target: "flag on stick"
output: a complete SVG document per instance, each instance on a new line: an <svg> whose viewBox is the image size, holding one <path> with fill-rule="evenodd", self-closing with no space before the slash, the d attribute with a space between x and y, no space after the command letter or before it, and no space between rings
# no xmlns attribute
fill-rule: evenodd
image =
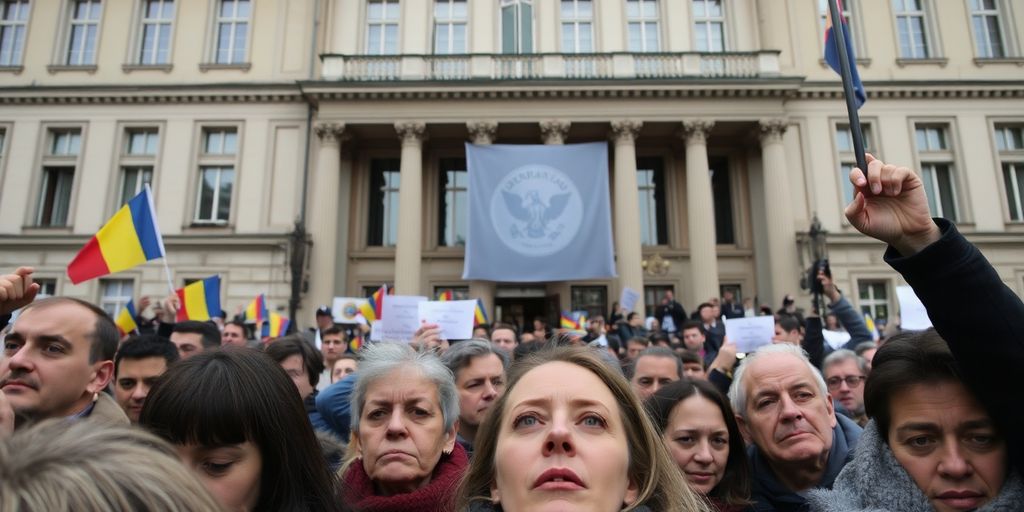
<svg viewBox="0 0 1024 512"><path fill-rule="evenodd" d="M179 299L180 304L177 314L176 321L180 322L188 320L201 321L206 321L220 314L221 309L220 302L220 276L212 276L195 282L175 291Z"/></svg>
<svg viewBox="0 0 1024 512"><path fill-rule="evenodd" d="M481 299L478 298L477 301L474 312L474 326L488 323L488 319L484 305Z"/></svg>
<svg viewBox="0 0 1024 512"><path fill-rule="evenodd" d="M123 206L114 215L78 253L68 265L67 273L73 284L78 284L87 280L126 270L151 260L164 257L165 251L161 235L158 228L150 189L147 184L142 191Z"/></svg>
<svg viewBox="0 0 1024 512"><path fill-rule="evenodd" d="M450 290L445 290L438 294L437 301L450 301L454 300L454 291Z"/></svg>
<svg viewBox="0 0 1024 512"><path fill-rule="evenodd" d="M257 323L262 323L268 319L268 311L266 301L265 294L259 294L247 307L245 311L245 319L248 321L253 321Z"/></svg>
<svg viewBox="0 0 1024 512"><path fill-rule="evenodd" d="M269 315L268 320L263 323L261 334L261 338L276 338L284 335L287 331L290 321L289 319L275 312L270 312Z"/></svg>
<svg viewBox="0 0 1024 512"><path fill-rule="evenodd" d="M828 16L826 22L825 59L833 69L841 75L855 157L859 168L866 172L867 168L863 134L860 124L858 110L866 100L866 94L855 65L849 31L842 13L841 0L826 0L828 7ZM840 23L834 23L834 19L839 19Z"/></svg>
<svg viewBox="0 0 1024 512"><path fill-rule="evenodd" d="M132 300L126 304L126 306L119 313L115 321L115 323L122 337L130 333L138 331L138 326L135 320L137 315Z"/></svg>
<svg viewBox="0 0 1024 512"><path fill-rule="evenodd" d="M381 318L382 314L383 298L388 292L386 283L368 298L366 303L360 305L360 311L368 322L371 324Z"/></svg>
<svg viewBox="0 0 1024 512"><path fill-rule="evenodd" d="M586 317L584 312L571 312L563 311L560 318L560 328L576 331L585 331L586 327Z"/></svg>

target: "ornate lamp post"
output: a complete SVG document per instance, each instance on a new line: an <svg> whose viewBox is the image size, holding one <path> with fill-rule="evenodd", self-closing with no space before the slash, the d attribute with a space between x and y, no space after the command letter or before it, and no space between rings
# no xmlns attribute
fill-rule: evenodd
<svg viewBox="0 0 1024 512"><path fill-rule="evenodd" d="M813 298L813 306L820 314L824 314L824 304L822 299L823 291L820 283L816 278L819 269L824 269L829 276L827 239L828 231L822 228L820 221L815 213L812 218L812 222L807 234L805 249L805 254L801 254L801 261L806 256L811 263L810 267L803 279L802 288L812 290Z"/></svg>

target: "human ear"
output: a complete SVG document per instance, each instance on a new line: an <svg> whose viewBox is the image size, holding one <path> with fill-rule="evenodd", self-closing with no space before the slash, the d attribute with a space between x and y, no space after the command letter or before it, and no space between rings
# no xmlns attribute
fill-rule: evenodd
<svg viewBox="0 0 1024 512"><path fill-rule="evenodd" d="M626 491L623 502L625 506L634 505L637 499L638 499L639 491L638 485L630 478Z"/></svg>
<svg viewBox="0 0 1024 512"><path fill-rule="evenodd" d="M457 434L459 426L459 420L456 420L453 424L451 428L446 434L446 439L443 447L443 451L448 454L452 453L455 444L457 439Z"/></svg>
<svg viewBox="0 0 1024 512"><path fill-rule="evenodd" d="M89 393L97 393L106 388L113 376L113 371L114 365L112 361L107 360L94 364L90 380L86 388Z"/></svg>

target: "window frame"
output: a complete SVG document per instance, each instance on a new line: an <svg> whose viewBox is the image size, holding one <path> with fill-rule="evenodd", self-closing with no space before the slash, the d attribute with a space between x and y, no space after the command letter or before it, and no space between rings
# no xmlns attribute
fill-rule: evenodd
<svg viewBox="0 0 1024 512"><path fill-rule="evenodd" d="M103 19L105 12L103 0L66 0L63 6L59 44L55 46L56 54L54 60L57 67L62 68L80 69L84 68L89 69L96 68L98 64L103 28ZM99 3L99 16L95 21L95 36L91 62L71 62L74 27L76 25L90 25L94 23L84 22L76 22L75 14L76 8L79 2Z"/></svg>
<svg viewBox="0 0 1024 512"><path fill-rule="evenodd" d="M400 55L402 51L402 7L401 0L366 0L363 4L364 9L365 8L362 27L364 32L363 44L364 54L380 56ZM391 10L392 5L397 12L397 18L393 21L385 17L380 20L370 20L370 4L379 3L383 5L383 12L387 15ZM371 48L371 28L378 25L383 27L382 34L380 41L382 48L376 49ZM395 51L391 53L386 52L387 40L387 25L395 25L395 39L394 43Z"/></svg>
<svg viewBox="0 0 1024 512"><path fill-rule="evenodd" d="M41 129L40 146L39 151L40 157L38 165L33 168L39 169L34 178L35 204L29 226L42 229L70 229L73 225L77 194L77 179L81 168L83 155L86 144L86 126L82 124L56 124L44 125ZM67 201L67 212L63 224L42 223L42 218L45 200L44 196L47 185L47 170L53 168L69 168L72 175ZM55 143L55 137L57 133L71 133L76 131L78 135L78 146L76 154L56 153L51 149Z"/></svg>
<svg viewBox="0 0 1024 512"><path fill-rule="evenodd" d="M916 167L919 177L926 182L925 172L926 166L947 165L950 173L949 182L953 189L950 194L955 212L954 216L950 217L941 204L941 194L931 200L943 210L941 216L948 219L957 224L970 223L972 219L968 202L968 187L962 170L966 169L958 159L963 152L959 150L956 124L953 119L943 118L910 118L910 132ZM946 147L942 149L921 148L918 143L917 132L919 128L929 129L938 127L943 127ZM931 192L926 191L930 198ZM933 210L933 214L940 213Z"/></svg>
<svg viewBox="0 0 1024 512"><path fill-rule="evenodd" d="M196 143L195 160L192 170L194 185L194 191L191 196L193 202L189 211L187 225L196 228L223 227L231 227L234 221L241 170L241 159L244 137L243 126L241 122L211 122L198 125L196 132ZM201 207L203 176L204 169L231 167L233 172L228 218L224 221L200 219L199 215ZM205 148L207 134L216 131L229 132L233 130L235 134L235 150L234 154L212 153L206 153ZM212 215L217 204L213 204L210 209ZM219 190L214 196L219 200Z"/></svg>
<svg viewBox="0 0 1024 512"><path fill-rule="evenodd" d="M845 207L852 199L852 185L849 181L848 171L844 172L844 166L848 165L851 170L856 166L856 157L853 149L852 134L848 118L844 117L829 118L830 136L833 152L833 156L838 179L838 203L840 211L845 211ZM880 154L876 129L878 125L877 118L860 118L865 145L865 150L874 154ZM850 150L840 148L838 136L841 127L845 127L845 132L850 134ZM851 193L849 199L847 195L848 188Z"/></svg>
<svg viewBox="0 0 1024 512"><path fill-rule="evenodd" d="M255 0L211 0L210 7L208 35L209 42L206 54L206 63L201 65L201 69L212 68L243 68L248 69L251 65L253 25L255 12L254 8ZM226 1L234 2L245 1L249 2L249 14L245 21L247 25L245 47L241 61L221 62L217 59L220 53L219 42L219 31L222 20L220 15L222 3ZM229 18L237 23L242 18Z"/></svg>
<svg viewBox="0 0 1024 512"><path fill-rule="evenodd" d="M668 179L668 165L665 158L659 154L645 155L637 155L636 162L638 177L638 211L641 217L641 247L666 247L670 244L669 227L668 222L669 217L668 194L669 190ZM655 225L653 226L654 244L643 244L644 234L643 213L653 213ZM653 198L653 212L645 212L639 196L641 190L651 189ZM639 178L639 172L648 170L652 171L651 186L641 189Z"/></svg>
<svg viewBox="0 0 1024 512"><path fill-rule="evenodd" d="M367 217L365 242L367 248L389 249L394 250L397 246L398 237L397 224L393 233L389 233L390 224L388 214L389 194L393 194L394 201L400 209L401 159L397 157L382 156L372 156L367 160L368 178L367 195ZM395 173L399 178L398 187L386 188L387 184L383 177L384 173ZM380 204L375 204L377 192L383 193ZM393 243L387 243L392 240L389 236L393 237ZM375 187L381 190L375 192ZM396 209L396 224L398 214ZM376 211L379 205L379 213ZM375 225L379 221L379 226ZM379 227L380 232L376 232ZM375 217L379 215L379 219Z"/></svg>
<svg viewBox="0 0 1024 512"><path fill-rule="evenodd" d="M630 53L658 53L663 51L663 35L662 8L659 0L626 0L623 5L623 19L625 23L625 29L624 34L626 51ZM643 17L642 15L638 18L631 18L629 15L629 2L639 2L641 14L643 10L644 3L652 3L656 9L656 17L652 19ZM639 23L641 26L641 49L634 49L630 47L630 39L629 28L632 23ZM647 25L653 23L654 25L653 29L657 35L657 48L652 49L646 47L646 39Z"/></svg>
<svg viewBox="0 0 1024 512"><path fill-rule="evenodd" d="M498 32L497 53L504 55L530 55L536 53L538 40L536 17L536 0L500 0L497 8L498 22ZM516 27L515 50L511 52L505 52L504 41L506 28L504 21L504 8L508 6L514 6L516 14L515 19ZM528 41L523 36L523 5L529 5L529 18L530 36ZM527 42L529 47L525 47Z"/></svg>
<svg viewBox="0 0 1024 512"><path fill-rule="evenodd" d="M4 17L0 17L0 41L7 29L15 29L14 46L10 51L11 61L5 64L0 61L0 69L21 69L24 63L25 47L25 43L27 39L27 34L31 19L32 11L32 2L29 0L7 0L0 3L0 16L3 16L4 8L10 3L22 4L25 11L24 20L8 20ZM19 44L18 33L18 28L20 28L20 51L15 51ZM0 57L4 53L0 51Z"/></svg>
<svg viewBox="0 0 1024 512"><path fill-rule="evenodd" d="M595 26L596 22L594 0L559 0L558 4L559 10L559 45L560 49L563 54L583 54L594 53L597 51L596 28ZM589 26L591 48L587 50L580 50L579 48L581 29L580 24L585 24ZM566 47L565 42L564 33L566 25L571 25L573 29L573 42L574 48L570 49ZM589 18L583 18L579 16L579 1L590 3L591 13ZM565 1L573 2L575 18L566 18L563 13L562 6Z"/></svg>
<svg viewBox="0 0 1024 512"><path fill-rule="evenodd" d="M885 317L886 323L897 313L893 303L895 289L891 278L884 277L861 276L854 278L856 294L856 310L863 316L865 307L870 312L872 319L877 323L880 317L877 314L877 306L885 306L887 312ZM873 288L868 288L870 291L868 300L861 297L861 285L874 285L878 284L883 285L886 295L884 301L874 297Z"/></svg>
<svg viewBox="0 0 1024 512"><path fill-rule="evenodd" d="M149 0L139 0L135 2L136 12L133 17L134 23L132 35L132 44L128 47L129 54L126 61L130 67L151 68L161 69L173 66L175 34L177 27L177 18L180 0L156 0L165 3L172 2L172 10L170 19L166 24L168 28L167 55L166 62L146 62L143 49L145 43L146 25L162 24L162 17L156 21L147 21L146 14Z"/></svg>
<svg viewBox="0 0 1024 512"><path fill-rule="evenodd" d="M691 14L692 42L694 51L706 53L721 53L728 52L731 47L728 34L728 14L725 0L690 0L689 5ZM701 50L698 44L697 29L698 25L703 24L709 27L717 23L720 25L722 48L718 49L711 49L710 40L706 40L709 49ZM718 17L706 16L697 18L695 2L702 2L705 6L705 12L707 12L707 7L709 2L718 2L721 13ZM705 33L710 36L710 32Z"/></svg>
<svg viewBox="0 0 1024 512"><path fill-rule="evenodd" d="M119 126L119 137L116 156L117 164L117 177L112 199L109 201L111 213L116 212L123 204L125 188L125 176L127 168L143 168L148 167L150 174L149 184L154 193L154 202L156 198L156 194L158 170L161 159L164 134L164 127L162 123L125 123ZM152 133L157 137L155 150L152 154L129 152L133 134L141 132Z"/></svg>
<svg viewBox="0 0 1024 512"><path fill-rule="evenodd" d="M1004 219L1008 224L1017 225L1024 224L1024 143L1018 148L1000 148L997 131L1005 129L1019 129L1024 140L1024 118L995 118L990 121L993 137L992 142L993 150L998 169L998 178L1002 191L1002 199L1004 203ZM1016 204L1011 204L1010 197L1011 189L1016 197ZM1007 175L1017 182L1007 182ZM1009 172L1005 169L1008 165L1014 167Z"/></svg>
<svg viewBox="0 0 1024 512"><path fill-rule="evenodd" d="M896 45L895 50L897 63L930 62L944 59L944 55L937 23L935 19L935 6L933 0L892 0L890 4L893 17L893 26ZM900 17L921 17L922 31L924 41L925 55L921 56L909 55L903 55L900 22ZM919 1L921 8L917 11L899 11L896 3L906 1Z"/></svg>
<svg viewBox="0 0 1024 512"><path fill-rule="evenodd" d="M853 44L857 63L866 65L870 63L862 31L859 23L865 19L861 13L860 6L863 0L845 0L842 6L847 23L845 27L850 33L850 39ZM815 0L819 2L815 6L818 21L819 41L821 48L819 55L824 55L825 30L828 5L825 0ZM819 60L823 66L828 66L823 57Z"/></svg>
<svg viewBox="0 0 1024 512"><path fill-rule="evenodd" d="M606 315L608 314L610 305L609 300L608 285L604 284L583 282L570 285L569 297L570 305L570 311L586 311L588 323L595 315L592 311L598 311L598 314L605 318L606 323L608 319ZM603 301L595 303L586 303L586 305L582 305L577 302L577 292L581 293L590 292L596 292L603 296Z"/></svg>
<svg viewBox="0 0 1024 512"><path fill-rule="evenodd" d="M676 291L676 285L672 283L645 282L643 288L643 292L645 311L643 312L644 318L653 317L656 309L660 305L660 301L663 296L665 291L672 291L674 295Z"/></svg>
<svg viewBox="0 0 1024 512"><path fill-rule="evenodd" d="M117 318L117 316L126 305L134 300L135 292L135 286L137 279L129 277L127 278L120 277L116 278L101 278L99 281L97 306L108 312L112 318ZM127 283L130 291L130 295L120 295L114 296L113 300L108 300L106 293L108 285L118 283L121 289L119 291L123 293L123 287ZM107 304L113 304L116 308L112 311L107 309ZM124 301L125 297L129 300Z"/></svg>
<svg viewBox="0 0 1024 512"><path fill-rule="evenodd" d="M469 23L471 17L469 0L434 0L432 4L434 8L432 15L433 26L431 46L433 54L438 55L457 55L469 53L471 37ZM464 3L466 15L461 20L453 17L439 19L437 15L437 7L439 3L448 4L448 12L450 16L453 11L452 6L457 3ZM464 39L462 43L463 47L462 51L452 51L453 47L455 28L458 24L463 26L463 35ZM448 31L448 37L449 47L443 51L438 51L438 34L441 27Z"/></svg>
<svg viewBox="0 0 1024 512"><path fill-rule="evenodd" d="M454 191L457 195L460 191L463 198L462 205L466 231L462 235L468 235L469 211L468 178L468 166L465 157L443 157L438 159L438 228L437 247L443 249L465 249L465 241L461 244L449 244L446 238L450 210L448 208L448 191ZM460 172L465 173L463 187L452 187L447 181L447 172ZM454 207L459 208L458 196ZM458 226L456 225L454 235L458 235ZM461 166L456 164L461 160ZM457 212L455 221L457 225Z"/></svg>

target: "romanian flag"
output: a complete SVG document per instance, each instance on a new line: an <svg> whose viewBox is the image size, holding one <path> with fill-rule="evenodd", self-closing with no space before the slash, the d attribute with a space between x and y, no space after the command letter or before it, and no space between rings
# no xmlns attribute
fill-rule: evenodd
<svg viewBox="0 0 1024 512"><path fill-rule="evenodd" d="M282 316L277 313L271 312L269 315L268 320L263 323L261 335L262 338L276 338L284 335L287 331L290 321L288 318Z"/></svg>
<svg viewBox="0 0 1024 512"><path fill-rule="evenodd" d="M482 324L487 324L488 320L485 308L482 300L478 298L474 313L474 327Z"/></svg>
<svg viewBox="0 0 1024 512"><path fill-rule="evenodd" d="M349 351L353 353L358 352L362 348L363 344L362 337L358 336L354 336L348 343Z"/></svg>
<svg viewBox="0 0 1024 512"><path fill-rule="evenodd" d="M826 8L825 48L824 57L829 66L837 73L842 74L839 53L838 36L835 32L830 9ZM851 75L855 92L857 108L859 109L866 101L866 93L858 72L855 62L854 49L851 40L849 27L844 17L841 21L847 54L849 58ZM842 0L836 0L839 13L843 12Z"/></svg>
<svg viewBox="0 0 1024 512"><path fill-rule="evenodd" d="M123 206L118 211L77 254L68 266L67 273L72 283L77 284L90 279L126 270L151 260L163 257L165 253L163 242L158 228L150 189L148 185L142 191Z"/></svg>
<svg viewBox="0 0 1024 512"><path fill-rule="evenodd" d="M360 311L365 318L370 323L375 322L381 318L382 314L383 298L388 292L386 283L368 298L366 303L360 305Z"/></svg>
<svg viewBox="0 0 1024 512"><path fill-rule="evenodd" d="M122 337L130 333L138 331L138 326L135 320L137 315L134 307L133 302L128 302L124 309L121 310L115 320L115 323Z"/></svg>
<svg viewBox="0 0 1024 512"><path fill-rule="evenodd" d="M265 296L265 294L260 294L248 305L245 311L245 319L248 321L252 321L259 323L266 321L268 318L268 311Z"/></svg>
<svg viewBox="0 0 1024 512"><path fill-rule="evenodd" d="M864 313L864 318L867 328L872 335L872 339L877 342L880 338L880 334L877 329L876 325L873 319L870 314Z"/></svg>
<svg viewBox="0 0 1024 512"><path fill-rule="evenodd" d="M454 291L450 290L445 290L439 294L437 300L440 301L450 301L454 300Z"/></svg>
<svg viewBox="0 0 1024 512"><path fill-rule="evenodd" d="M567 312L563 311L560 318L560 328L576 331L584 331L586 328L586 320L585 313L581 312Z"/></svg>
<svg viewBox="0 0 1024 512"><path fill-rule="evenodd" d="M180 304L177 314L176 321L180 322L188 320L201 321L206 321L220 314L221 310L220 299L220 276L211 276L188 285L176 291Z"/></svg>

